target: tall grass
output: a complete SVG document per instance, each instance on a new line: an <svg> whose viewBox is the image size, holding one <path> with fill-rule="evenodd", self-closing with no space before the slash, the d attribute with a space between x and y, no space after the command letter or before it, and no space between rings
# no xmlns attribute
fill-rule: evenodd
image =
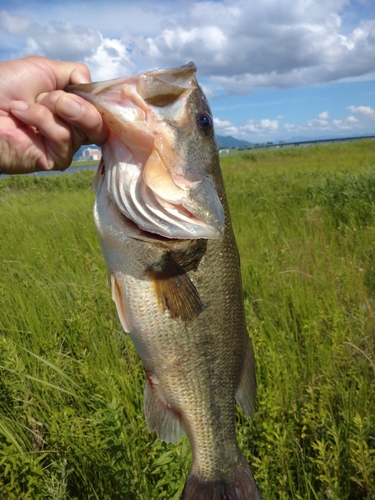
<svg viewBox="0 0 375 500"><path fill-rule="evenodd" d="M370 140L338 145L251 152L221 159L241 259L247 319L257 358L258 393L256 414L250 421L238 410L238 440L252 467L264 499L375 499L375 339L374 318L375 296L375 141ZM108 289L106 272L91 218L93 195L89 189L92 173L86 172L53 178L11 178L0 183L0 499L179 499L190 462L190 449L186 438L175 445L166 445L147 433L143 416L143 373L131 342L122 332Z"/></svg>

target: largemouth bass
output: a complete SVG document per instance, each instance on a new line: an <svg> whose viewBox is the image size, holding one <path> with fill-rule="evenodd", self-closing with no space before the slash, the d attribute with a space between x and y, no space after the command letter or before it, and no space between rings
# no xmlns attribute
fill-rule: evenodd
<svg viewBox="0 0 375 500"><path fill-rule="evenodd" d="M94 182L95 196L94 219L108 270L112 294L124 330L130 334L145 370L144 409L148 429L167 442L176 442L186 431L190 440L193 456L192 465L182 496L184 500L261 500L248 464L238 446L235 433L235 399L249 417L254 409L255 387L254 355L245 322L239 260L220 168L211 112L206 97L197 82L195 65L190 63L179 68L142 73L138 76L98 83L68 86L67 91L78 94L95 105L110 128L110 136L102 147L103 157Z"/></svg>

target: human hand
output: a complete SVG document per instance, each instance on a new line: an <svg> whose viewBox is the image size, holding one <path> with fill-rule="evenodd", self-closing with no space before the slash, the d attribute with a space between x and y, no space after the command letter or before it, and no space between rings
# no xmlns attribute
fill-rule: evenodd
<svg viewBox="0 0 375 500"><path fill-rule="evenodd" d="M1 172L8 174L28 173L43 170L65 170L71 163L73 156L82 144L103 143L108 135L108 130L96 108L78 96L62 91L68 84L87 83L91 81L88 68L82 64L70 62L61 62L34 56L22 59L0 62L0 164Z"/></svg>

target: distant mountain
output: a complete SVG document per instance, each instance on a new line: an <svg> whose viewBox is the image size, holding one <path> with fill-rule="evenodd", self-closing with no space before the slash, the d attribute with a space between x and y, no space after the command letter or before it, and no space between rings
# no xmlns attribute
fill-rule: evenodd
<svg viewBox="0 0 375 500"><path fill-rule="evenodd" d="M251 147L253 144L247 141L241 140L239 140L231 136L222 136L216 135L218 146L219 149L226 148L230 149L231 148L244 148Z"/></svg>

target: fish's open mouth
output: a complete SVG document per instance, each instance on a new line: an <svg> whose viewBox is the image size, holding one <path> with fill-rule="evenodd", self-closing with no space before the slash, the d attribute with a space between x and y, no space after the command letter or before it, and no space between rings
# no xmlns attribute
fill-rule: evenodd
<svg viewBox="0 0 375 500"><path fill-rule="evenodd" d="M224 210L219 198L214 181L209 172L210 154L199 156L196 145L202 143L202 150L212 143L211 137L206 137L197 124L197 117L206 116L208 124L212 123L209 108L197 83L195 76L196 66L191 63L175 70L147 72L136 77L96 83L70 86L66 90L76 93L96 106L111 129L109 138L103 146L103 156L106 167L105 179L109 196L122 214L137 225L141 230L168 238L181 239L201 238L212 239L222 239L225 222ZM216 156L216 146L209 151Z"/></svg>
<svg viewBox="0 0 375 500"><path fill-rule="evenodd" d="M104 163L110 162L112 168L106 169L105 181L107 185L108 194L116 207L127 219L131 221L142 231L170 239L221 238L221 233L219 229L201 218L184 204L191 194L199 195L203 187L207 192L207 187L202 182L198 182L189 190L185 188L183 197L173 199L170 189L160 189L155 192L145 181L143 173L144 169L141 162L136 162L130 149L121 142L113 133L103 148ZM214 185L210 188L214 191Z"/></svg>

